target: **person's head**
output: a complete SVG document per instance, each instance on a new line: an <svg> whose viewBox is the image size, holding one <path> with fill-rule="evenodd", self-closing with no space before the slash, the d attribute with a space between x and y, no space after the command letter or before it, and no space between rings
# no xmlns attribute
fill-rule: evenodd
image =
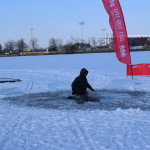
<svg viewBox="0 0 150 150"><path fill-rule="evenodd" d="M84 68L82 68L80 72L80 76L85 76L86 77L88 73L88 72L89 71Z"/></svg>

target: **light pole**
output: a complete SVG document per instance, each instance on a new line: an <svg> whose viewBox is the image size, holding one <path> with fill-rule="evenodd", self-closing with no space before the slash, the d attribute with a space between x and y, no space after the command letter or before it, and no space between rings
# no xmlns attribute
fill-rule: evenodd
<svg viewBox="0 0 150 150"><path fill-rule="evenodd" d="M32 33L33 35L32 31L33 33L33 28L31 28L31 40L33 36Z"/></svg>
<svg viewBox="0 0 150 150"><path fill-rule="evenodd" d="M105 47L106 45L106 28L104 28L102 29L103 35L103 40Z"/></svg>
<svg viewBox="0 0 150 150"><path fill-rule="evenodd" d="M83 30L82 26L86 23L84 22L79 22L79 25L81 25L81 38L83 44Z"/></svg>

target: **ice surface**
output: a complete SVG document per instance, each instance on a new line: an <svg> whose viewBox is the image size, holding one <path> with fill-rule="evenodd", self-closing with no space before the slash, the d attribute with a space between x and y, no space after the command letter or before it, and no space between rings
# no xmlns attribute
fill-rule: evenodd
<svg viewBox="0 0 150 150"><path fill-rule="evenodd" d="M150 149L150 100L149 102L150 96L150 77L137 77L133 79L126 77L126 66L117 60L114 53L102 53L98 54L85 54L63 55L38 56L6 57L0 59L0 76L7 78L18 78L22 80L21 82L11 83L0 83L0 149L3 150L65 150L148 150ZM86 67L89 71L88 80L96 91L95 93L89 92L90 95L98 98L100 100L93 102L88 102L81 105L77 104L75 101L66 99L67 96L71 94L70 87L72 80L78 75L81 68ZM133 63L149 63L150 53L148 52L132 52Z"/></svg>

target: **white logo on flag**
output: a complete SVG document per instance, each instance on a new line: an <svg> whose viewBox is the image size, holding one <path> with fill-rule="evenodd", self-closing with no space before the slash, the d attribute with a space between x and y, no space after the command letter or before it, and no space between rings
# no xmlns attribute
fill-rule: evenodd
<svg viewBox="0 0 150 150"><path fill-rule="evenodd" d="M121 57L126 57L127 54L126 53L125 46L123 45L121 45L120 48Z"/></svg>
<svg viewBox="0 0 150 150"><path fill-rule="evenodd" d="M109 0L110 2L110 7L116 6L115 5L115 0Z"/></svg>
<svg viewBox="0 0 150 150"><path fill-rule="evenodd" d="M137 66L133 66L133 70L135 68L140 68L142 66L139 65Z"/></svg>

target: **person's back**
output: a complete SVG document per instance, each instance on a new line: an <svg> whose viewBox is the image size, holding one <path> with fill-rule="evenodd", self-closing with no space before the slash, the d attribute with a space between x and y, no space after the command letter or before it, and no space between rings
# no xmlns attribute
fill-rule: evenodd
<svg viewBox="0 0 150 150"><path fill-rule="evenodd" d="M93 91L94 91L94 90L88 82L86 77L88 73L88 72L84 67L82 70L81 68L80 75L77 77L76 77L74 81L73 80L71 87L72 85L72 94L74 95L78 94L76 95L85 95L86 93L87 88L88 88Z"/></svg>

